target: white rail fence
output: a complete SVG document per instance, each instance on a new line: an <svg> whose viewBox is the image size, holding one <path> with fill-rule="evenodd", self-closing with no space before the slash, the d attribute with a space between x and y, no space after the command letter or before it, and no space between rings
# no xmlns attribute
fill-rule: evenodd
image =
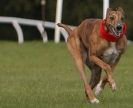
<svg viewBox="0 0 133 108"><path fill-rule="evenodd" d="M40 20L26 19L22 18L10 17L0 17L0 23L7 23L12 24L15 29L17 33L18 39L18 43L21 44L24 42L24 38L22 28L21 30L21 25L34 26L36 26L41 35L42 39L43 39L43 43L44 43L48 42L48 38L47 33L44 28L44 27L46 28L55 29L55 26L57 26L54 22L50 22L46 21L45 22ZM59 28L60 32L64 38L65 40L66 42L67 40L68 34L66 32L63 28ZM56 37L56 35L55 36L55 43L57 43L57 42L56 38L58 38L60 37ZM128 44L133 43L133 42L128 40ZM71 27L73 30L74 26L73 26L68 26Z"/></svg>
<svg viewBox="0 0 133 108"><path fill-rule="evenodd" d="M21 25L32 26L36 26L42 37L44 43L48 42L48 38L46 30L45 31L44 27L46 28L55 29L56 24L54 22L50 22L46 21L45 22L40 20L26 19L22 18L10 17L0 17L0 23L7 23L12 24L15 29L17 33L18 39L18 43L21 44L24 42L24 38L22 28L21 30ZM66 42L67 39L67 33L62 29L60 29L61 34L62 34L65 39Z"/></svg>
<svg viewBox="0 0 133 108"><path fill-rule="evenodd" d="M47 28L55 29L55 34L54 39L56 40L54 40L57 44L60 40L60 34L61 32L64 37L66 42L67 38L67 34L66 36L67 33L64 30L64 29L57 27L57 26L54 22L50 22L46 21L44 22L40 20L26 19L21 18L9 17L0 17L0 23L11 23L15 29L17 33L18 39L18 41L20 44L24 42L24 39L23 32L20 25L35 26L36 26L40 33L42 37L44 43L46 43L48 41L48 37L46 32L44 28L44 27ZM62 19L62 14L63 0L57 0L56 16L56 20L55 21L56 23L60 23ZM103 0L103 17L104 19L106 15L106 11L109 6L109 1L111 0Z"/></svg>

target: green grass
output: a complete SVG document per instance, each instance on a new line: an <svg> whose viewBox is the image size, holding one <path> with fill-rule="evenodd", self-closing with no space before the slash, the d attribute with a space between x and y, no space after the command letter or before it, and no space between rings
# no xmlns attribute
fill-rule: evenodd
<svg viewBox="0 0 133 108"><path fill-rule="evenodd" d="M22 45L18 45L17 43L13 42L5 42L1 41L0 44L0 108L133 108L133 50L133 45L129 46L127 51L124 55L115 71L114 76L116 80L118 89L116 92L112 92L110 88L107 86L104 91L98 98L100 100L100 104L96 105L92 105L86 101L84 90L82 84L80 80L79 74L76 70L72 60L70 56L64 43L57 44L50 42L44 45L42 42L36 41L30 42L26 42ZM89 73L91 72L86 72Z"/></svg>

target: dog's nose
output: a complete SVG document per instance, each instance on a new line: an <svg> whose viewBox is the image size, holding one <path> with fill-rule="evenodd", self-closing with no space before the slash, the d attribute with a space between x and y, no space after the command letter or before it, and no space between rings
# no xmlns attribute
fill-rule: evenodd
<svg viewBox="0 0 133 108"><path fill-rule="evenodd" d="M118 30L116 31L121 31L122 30L122 26L121 25L117 25L116 29Z"/></svg>

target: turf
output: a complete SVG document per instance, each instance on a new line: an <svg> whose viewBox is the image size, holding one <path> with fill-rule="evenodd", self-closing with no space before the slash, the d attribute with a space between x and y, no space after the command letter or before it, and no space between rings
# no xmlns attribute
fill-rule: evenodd
<svg viewBox="0 0 133 108"><path fill-rule="evenodd" d="M116 92L112 92L108 86L105 89L102 93L98 98L100 100L100 104L96 105L92 105L88 102L87 102L84 94L84 90L78 73L64 43L56 44L52 42L45 44L39 41L26 42L20 46L15 42L5 42L1 41L0 44L0 108L113 108L133 108L133 54L133 45L129 45L127 52L123 56L118 66L115 71L114 76L116 80L117 84L117 88L118 88ZM90 73L88 69L86 73Z"/></svg>

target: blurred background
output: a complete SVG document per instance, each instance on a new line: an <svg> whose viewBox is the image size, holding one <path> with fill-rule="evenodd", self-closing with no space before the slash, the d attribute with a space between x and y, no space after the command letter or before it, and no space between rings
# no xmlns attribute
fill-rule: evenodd
<svg viewBox="0 0 133 108"><path fill-rule="evenodd" d="M4 16L17 17L32 19L43 20L55 22L56 4L57 0L45 0L45 7L42 8L41 4L41 0L1 0L0 3L0 16ZM77 25L79 25L81 21L87 18L102 18L103 14L103 0L64 0L63 2L62 21L63 23L76 26ZM133 12L132 3L133 5L133 0L110 0L110 7L114 8L120 6L124 9L125 13L125 22L126 22L128 26L128 30L127 35L128 39L133 40L132 31L133 27L133 23L132 18L133 20L133 15L132 10ZM6 24L0 23L0 40L10 40L17 41L17 36L16 32L12 26L11 24ZM41 40L41 39L40 35L36 27L23 26L24 25L21 26L24 34L24 40ZM49 40L53 40L54 38L54 30L48 29L46 27L47 35L48 33L48 38Z"/></svg>

